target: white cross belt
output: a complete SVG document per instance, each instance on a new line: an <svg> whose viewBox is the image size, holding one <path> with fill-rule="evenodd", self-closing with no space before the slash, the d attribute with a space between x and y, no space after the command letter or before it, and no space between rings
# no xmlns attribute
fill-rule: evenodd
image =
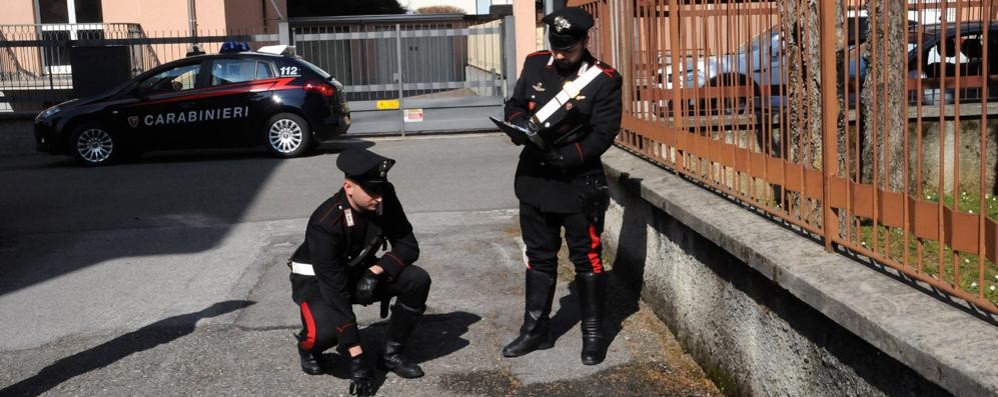
<svg viewBox="0 0 998 397"><path fill-rule="evenodd" d="M549 127L542 124L569 101L575 98L581 93L582 89L594 80L602 71L598 66L591 67L575 80L566 83L563 89L553 98L531 117L534 124L540 127Z"/></svg>

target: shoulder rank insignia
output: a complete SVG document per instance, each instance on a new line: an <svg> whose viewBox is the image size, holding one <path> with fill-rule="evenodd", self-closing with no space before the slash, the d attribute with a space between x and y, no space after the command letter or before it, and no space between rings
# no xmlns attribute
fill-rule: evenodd
<svg viewBox="0 0 998 397"><path fill-rule="evenodd" d="M543 87L543 83L541 82L540 82L536 84L531 87L536 91L541 92L543 92L547 90Z"/></svg>

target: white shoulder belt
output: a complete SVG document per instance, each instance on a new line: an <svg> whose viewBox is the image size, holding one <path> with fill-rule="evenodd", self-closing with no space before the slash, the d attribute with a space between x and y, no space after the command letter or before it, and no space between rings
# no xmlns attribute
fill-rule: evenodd
<svg viewBox="0 0 998 397"><path fill-rule="evenodd" d="M565 84L564 88L553 98L543 106L532 117L532 121L536 126L544 128L549 126L542 124L557 111L567 103L578 96L584 87L591 83L598 76L604 72L598 66L594 65L587 69L583 74L576 79Z"/></svg>

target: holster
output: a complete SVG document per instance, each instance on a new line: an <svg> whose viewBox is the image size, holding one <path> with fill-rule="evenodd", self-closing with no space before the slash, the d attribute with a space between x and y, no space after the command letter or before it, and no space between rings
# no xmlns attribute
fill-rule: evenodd
<svg viewBox="0 0 998 397"><path fill-rule="evenodd" d="M588 175L584 177L585 179L585 185L582 193L580 197L582 206L582 210L585 215L593 224L602 225L603 218L609 205L609 194L608 187L602 175Z"/></svg>
<svg viewBox="0 0 998 397"><path fill-rule="evenodd" d="M386 297L381 300L380 311L380 318L384 318L388 317L390 305L392 297L388 296L389 297Z"/></svg>

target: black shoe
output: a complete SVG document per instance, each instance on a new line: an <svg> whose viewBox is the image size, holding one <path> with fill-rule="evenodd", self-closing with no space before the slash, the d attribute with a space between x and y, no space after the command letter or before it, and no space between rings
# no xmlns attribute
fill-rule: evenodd
<svg viewBox="0 0 998 397"><path fill-rule="evenodd" d="M551 348L554 344L550 337L550 321L549 317L554 294L555 280L555 275L527 269L525 279L525 308L524 321L519 334L514 340L502 349L502 355L506 357L516 357L524 355L536 350L543 350Z"/></svg>
<svg viewBox="0 0 998 397"><path fill-rule="evenodd" d="M314 354L304 349L299 344L298 350L300 357L300 364L304 373L311 375L320 375L325 373L320 361L317 357L321 357L321 354Z"/></svg>
<svg viewBox="0 0 998 397"><path fill-rule="evenodd" d="M397 301L392 308L392 313L386 334L381 358L379 362L383 370L390 371L403 378L409 379L422 377L424 373L418 364L407 361L402 357L401 352L405 344L422 314L425 308L419 310L407 307Z"/></svg>
<svg viewBox="0 0 998 397"><path fill-rule="evenodd" d="M502 349L502 355L509 358L522 356L537 350L546 350L552 348L554 344L550 337L549 331L546 328L542 333L536 334L522 333L515 339Z"/></svg>
<svg viewBox="0 0 998 397"><path fill-rule="evenodd" d="M605 303L606 275L602 273L585 273L576 275L576 284L579 294L581 326L583 345L581 353L581 362L586 365L595 365L600 363L605 359L607 347L602 327Z"/></svg>

